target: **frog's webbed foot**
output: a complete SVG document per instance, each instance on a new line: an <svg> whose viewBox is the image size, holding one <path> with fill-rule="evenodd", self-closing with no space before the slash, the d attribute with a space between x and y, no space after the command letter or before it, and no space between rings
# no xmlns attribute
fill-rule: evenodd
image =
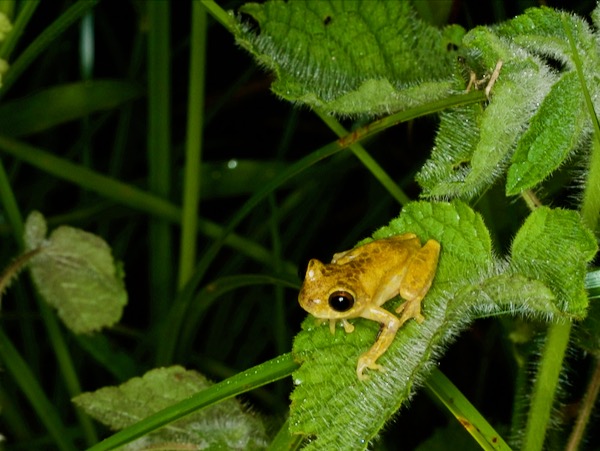
<svg viewBox="0 0 600 451"><path fill-rule="evenodd" d="M376 357L375 359L371 356L369 352L366 352L359 357L356 371L358 379L362 381L366 381L370 377L363 374L366 369L370 369L380 371L385 371L384 367L376 363Z"/></svg>
<svg viewBox="0 0 600 451"><path fill-rule="evenodd" d="M401 325L407 321L413 318L420 324L426 319L421 313L421 300L419 299L417 300L412 300L406 301L402 304L396 309L396 313L401 313L399 320Z"/></svg>

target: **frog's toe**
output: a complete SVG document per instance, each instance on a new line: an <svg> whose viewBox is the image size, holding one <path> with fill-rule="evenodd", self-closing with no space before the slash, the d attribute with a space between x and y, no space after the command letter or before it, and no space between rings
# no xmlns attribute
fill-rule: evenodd
<svg viewBox="0 0 600 451"><path fill-rule="evenodd" d="M426 319L421 313L421 308L420 301L406 301L396 309L396 313L401 313L400 319L400 323L403 324L410 319L414 319L420 324Z"/></svg>
<svg viewBox="0 0 600 451"><path fill-rule="evenodd" d="M368 380L370 377L363 374L367 368L373 370L381 371L385 371L384 367L378 364L368 356L361 356L358 361L356 372L359 380L364 381Z"/></svg>

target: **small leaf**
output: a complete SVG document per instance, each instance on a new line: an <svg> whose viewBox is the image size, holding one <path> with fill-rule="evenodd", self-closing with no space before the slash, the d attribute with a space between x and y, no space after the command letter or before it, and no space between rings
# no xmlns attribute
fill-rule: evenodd
<svg viewBox="0 0 600 451"><path fill-rule="evenodd" d="M176 366L166 368L160 368L149 371L142 377L136 377L116 387L105 387L90 393L83 393L72 400L90 415L115 430L123 429L167 407L185 399L210 386L210 382L199 373ZM153 448L164 446L185 445L199 449L219 449L242 450L264 449L267 444L265 429L259 418L246 412L238 402L232 399L223 401L213 406L187 416L129 444L126 448L134 450Z"/></svg>
<svg viewBox="0 0 600 451"><path fill-rule="evenodd" d="M528 218L517 234L512 244L510 271L541 281L552 290L556 297L558 306L562 311L579 318L584 316L588 303L584 284L587 266L598 250L596 241L591 231L583 225L579 216L575 211L540 207L530 214Z"/></svg>
<svg viewBox="0 0 600 451"><path fill-rule="evenodd" d="M583 132L585 128L589 128L589 120L578 78L576 72L568 72L551 89L533 118L527 131L520 139L509 169L506 184L506 195L515 195L540 183L562 164L568 156L576 147L584 136Z"/></svg>
<svg viewBox="0 0 600 451"><path fill-rule="evenodd" d="M120 319L123 308L127 302L127 295L123 282L123 276L115 265L109 246L101 238L82 230L66 226L58 227L47 240L42 240L46 230L45 220L39 212L32 212L26 220L24 237L27 250L41 249L30 261L30 268L33 280L42 297L51 305L57 309L59 316L70 329L77 333L88 333L114 324Z"/></svg>
<svg viewBox="0 0 600 451"><path fill-rule="evenodd" d="M387 113L406 108L417 103L441 98L449 93L452 71L456 54L453 46L448 46L448 36L455 40L457 27L447 34L417 18L409 2L376 2L368 0L343 1L339 0L323 0L318 2L304 1L285 2L269 0L263 4L250 3L243 6L239 11L253 17L260 27L260 34L255 34L242 24L236 35L237 42L252 53L263 65L275 71L276 79L272 86L274 92L287 100L304 103L327 112L347 115L360 113L377 114Z"/></svg>

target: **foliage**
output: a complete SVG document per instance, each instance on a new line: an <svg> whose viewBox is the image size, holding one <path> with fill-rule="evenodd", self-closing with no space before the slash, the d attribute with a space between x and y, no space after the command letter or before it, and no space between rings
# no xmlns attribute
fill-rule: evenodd
<svg viewBox="0 0 600 451"><path fill-rule="evenodd" d="M0 185L2 249L0 359L3 372L0 387L0 449L341 449L390 449L401 440L406 449L573 449L600 445L600 435L589 426L600 386L599 309L600 271L594 270L600 210L599 52L600 7L565 12L547 6L505 12L499 1L489 18L473 7L458 13L452 1L428 2L352 0L233 2L230 13L214 1L114 3L80 2L0 1L0 99ZM386 371L369 371L366 382L356 378L356 360L376 339L379 324L358 317L354 333L322 326L297 306L298 262L316 256L324 260L342 248L407 232L441 242L441 257L432 287L423 302L424 323L406 322L380 360ZM572 418L563 403L580 407ZM384 306L391 310L402 302L395 298Z"/></svg>

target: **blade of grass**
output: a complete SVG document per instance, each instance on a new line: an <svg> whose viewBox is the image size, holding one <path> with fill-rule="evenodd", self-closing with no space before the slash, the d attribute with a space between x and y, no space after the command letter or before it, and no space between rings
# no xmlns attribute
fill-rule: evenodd
<svg viewBox="0 0 600 451"><path fill-rule="evenodd" d="M55 43L58 37L92 8L95 6L98 0L91 0L81 1L76 2L48 27L32 42L11 65L10 69L3 78L2 86L0 90L0 98L5 95L12 85L29 66L46 48Z"/></svg>
<svg viewBox="0 0 600 451"><path fill-rule="evenodd" d="M155 1L146 3L149 24L148 45L148 181L149 191L164 199L168 199L171 191L171 179L170 92L170 3L165 1ZM173 276L171 261L174 256L170 226L168 222L158 219L152 219L149 226L149 242L150 312L151 318L162 318L166 314L173 287Z"/></svg>
<svg viewBox="0 0 600 451"><path fill-rule="evenodd" d="M3 366L8 370L31 404L41 422L46 428L54 440L54 443L58 449L68 451L76 449L68 438L70 436L62 423L58 413L43 391L32 373L26 363L0 328L0 358L3 362Z"/></svg>
<svg viewBox="0 0 600 451"><path fill-rule="evenodd" d="M496 451L500 450L509 451L510 448L501 437L478 411L464 396L456 386L438 369L434 369L431 374L426 383L426 388L429 393L442 402L472 437L475 439L482 449L489 451Z"/></svg>
<svg viewBox="0 0 600 451"><path fill-rule="evenodd" d="M3 164L0 160L0 199L9 222L12 226L13 236L20 250L24 248L23 235L23 228L24 226L21 214L7 175Z"/></svg>
<svg viewBox="0 0 600 451"><path fill-rule="evenodd" d="M267 449L269 451L293 451L301 448L302 442L304 438L302 435L292 435L289 430L289 418L281 427Z"/></svg>
<svg viewBox="0 0 600 451"><path fill-rule="evenodd" d="M192 2L192 24L190 54L189 87L187 120L186 159L184 172L183 203L180 248L178 288L182 288L192 275L196 259L196 253L198 210L200 197L200 185L202 145L204 122L204 100L206 56L207 15L204 7L198 2Z"/></svg>
<svg viewBox="0 0 600 451"><path fill-rule="evenodd" d="M0 47L0 58L8 59L13 51L33 14L39 5L41 0L31 0L22 3L17 17L10 32L3 43Z"/></svg>
<svg viewBox="0 0 600 451"><path fill-rule="evenodd" d="M71 182L84 189L88 189L118 203L169 221L173 223L180 223L181 210L176 206L165 200L129 185L58 157L48 152L11 138L0 136L0 148L7 153L61 179ZM269 263L272 258L271 253L263 247L252 241L236 235L229 235L225 243L243 254L262 263ZM223 228L214 222L200 219L198 225L200 233L212 238L220 238L223 234ZM289 262L285 262L286 271L294 271L294 266ZM0 191L4 188L0 179Z"/></svg>
<svg viewBox="0 0 600 451"><path fill-rule="evenodd" d="M67 390L71 398L80 394L82 390L72 357L59 326L58 321L54 313L46 303L37 296L39 309L44 323L48 332L48 336L53 349L55 353L60 370L60 374ZM96 430L91 418L81 409L74 407L76 415L87 444L90 445L97 442L98 438Z"/></svg>
<svg viewBox="0 0 600 451"><path fill-rule="evenodd" d="M288 353L251 368L214 385L183 401L164 409L129 427L122 430L92 447L87 451L103 451L113 449L151 432L167 424L206 407L284 378L289 376L299 366L294 362L292 355Z"/></svg>

